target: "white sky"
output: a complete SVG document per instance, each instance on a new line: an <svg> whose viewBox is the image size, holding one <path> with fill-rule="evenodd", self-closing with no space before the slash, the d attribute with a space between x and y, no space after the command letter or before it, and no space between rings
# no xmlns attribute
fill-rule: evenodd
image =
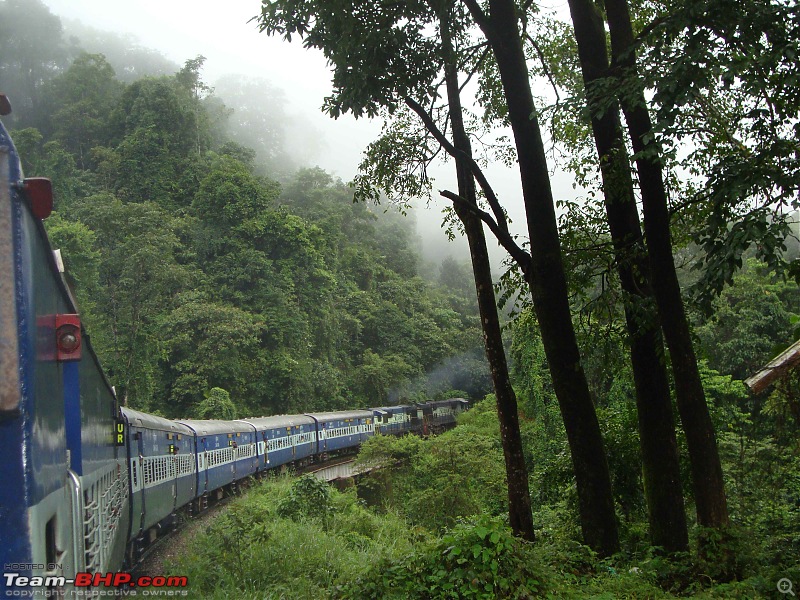
<svg viewBox="0 0 800 600"><path fill-rule="evenodd" d="M335 121L319 112L324 97L330 93L330 76L321 52L304 49L300 43L287 43L258 32L255 24L247 21L261 10L257 0L107 0L44 0L53 13L65 19L75 19L101 30L133 34L143 46L157 50L179 65L200 54L207 58L203 70L203 78L211 84L225 74L241 74L251 78L263 78L284 91L289 99L287 111L310 121L313 129L322 131L327 143L327 152L313 159L319 166L349 181L355 174L361 151L379 132L379 124L345 116Z"/></svg>
<svg viewBox="0 0 800 600"><path fill-rule="evenodd" d="M322 150L309 157L311 162L349 182L355 176L363 149L380 133L380 123L344 116L334 121L319 111L324 97L330 93L330 72L320 51L305 49L299 41L287 42L259 33L255 24L247 22L260 11L260 0L80 0L43 0L55 14L65 19L77 20L101 30L133 34L143 46L157 50L179 65L201 53L205 58L203 78L212 84L225 74L241 74L251 78L263 78L284 91L288 100L286 112L301 116L323 139ZM525 233L518 169L493 166L487 171L490 181L513 219L513 230ZM438 212L444 204L443 200L430 212L418 212L418 222L423 238L445 235L435 233L441 220ZM556 198L575 196L570 179L560 175L552 181ZM451 166L438 170L436 188L456 188Z"/></svg>

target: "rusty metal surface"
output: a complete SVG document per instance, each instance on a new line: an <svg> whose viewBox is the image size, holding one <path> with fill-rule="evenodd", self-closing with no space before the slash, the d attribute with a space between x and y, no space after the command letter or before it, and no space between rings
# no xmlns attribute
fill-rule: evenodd
<svg viewBox="0 0 800 600"><path fill-rule="evenodd" d="M10 161L12 156L10 142L0 128L0 412L8 413L16 411L19 405L20 393L18 366L19 353L18 348L16 317L14 253L11 198L10 189Z"/></svg>

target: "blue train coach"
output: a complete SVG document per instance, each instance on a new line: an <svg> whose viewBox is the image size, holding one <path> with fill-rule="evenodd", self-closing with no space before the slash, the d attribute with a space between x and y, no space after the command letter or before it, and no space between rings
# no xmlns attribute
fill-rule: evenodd
<svg viewBox="0 0 800 600"><path fill-rule="evenodd" d="M129 458L129 473L131 504L131 523L128 539L144 541L145 536L150 532L150 538L155 537L155 527L173 515L177 509L191 502L196 497L197 483L197 471L194 432L187 426L177 422L123 407L121 411L125 427L125 435Z"/></svg>
<svg viewBox="0 0 800 600"><path fill-rule="evenodd" d="M408 405L397 405L395 406L386 406L373 408L375 433L387 435L401 435L412 431L412 407Z"/></svg>
<svg viewBox="0 0 800 600"><path fill-rule="evenodd" d="M117 446L118 407L114 393L103 374L79 318L76 304L64 281L58 258L51 248L41 220L49 215L53 203L50 181L39 178L23 179L17 152L5 128L0 123L0 454L4 458L0 462L0 563L17 566L7 570L28 577L71 577L79 571L103 571L122 562L125 550L124 532L128 529L128 472L124 446ZM0 592L6 588L6 579L0 580Z"/></svg>
<svg viewBox="0 0 800 600"><path fill-rule="evenodd" d="M280 415L276 416L249 418L241 421L252 426L256 431L256 438L258 442L258 465L259 471L275 468L289 463L302 464L312 458L317 452L317 439L316 422L312 417L303 415Z"/></svg>
<svg viewBox="0 0 800 600"><path fill-rule="evenodd" d="M319 413L308 413L307 415L316 421L318 445L317 450L319 454L325 454L338 453L343 450L353 448L358 446L369 437L374 434L373 411L369 410L356 410L352 411L346 411Z"/></svg>
<svg viewBox="0 0 800 600"><path fill-rule="evenodd" d="M202 420L179 420L178 422L188 427L195 433L195 451L197 459L197 495L199 496L216 491L218 496L222 496L222 488L248 476L256 473L258 464L256 434L254 427L248 423L240 421Z"/></svg>

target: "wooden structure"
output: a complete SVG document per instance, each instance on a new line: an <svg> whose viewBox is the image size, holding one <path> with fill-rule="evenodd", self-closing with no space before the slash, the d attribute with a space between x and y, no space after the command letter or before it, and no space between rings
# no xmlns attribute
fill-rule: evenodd
<svg viewBox="0 0 800 600"><path fill-rule="evenodd" d="M768 386L786 375L789 371L800 363L800 339L771 361L763 368L743 382L753 394L758 394L764 391Z"/></svg>

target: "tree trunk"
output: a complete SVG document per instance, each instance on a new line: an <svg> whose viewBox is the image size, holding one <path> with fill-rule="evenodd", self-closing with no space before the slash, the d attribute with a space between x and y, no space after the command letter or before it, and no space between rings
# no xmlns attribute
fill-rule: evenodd
<svg viewBox="0 0 800 600"><path fill-rule="evenodd" d="M494 387L507 476L510 525L515 535L530 541L535 540L527 468L525 463L519 423L516 397L510 381L495 297L487 246L482 221L471 212L456 205L455 209L464 226L469 244L486 354ZM476 188L470 167L466 162L466 158L471 156L471 144L464 126L457 71L447 16L442 16L441 21L441 32L445 57L445 73L454 147L465 156L456 160L459 195L468 202L477 206Z"/></svg>
<svg viewBox="0 0 800 600"><path fill-rule="evenodd" d="M664 548L668 552L685 551L688 547L688 534L681 483L679 460L669 385L662 342L649 279L649 271L634 194L627 153L623 144L618 105L600 107L592 96L592 83L608 73L608 51L602 17L591 0L569 0L595 142L600 162L607 218L614 247L617 269L625 301L625 312L635 386L645 495L648 509L651 543Z"/></svg>
<svg viewBox="0 0 800 600"><path fill-rule="evenodd" d="M545 153L534 105L517 22L515 3L509 0L490 0L491 16L485 15L475 0L463 0L486 36L498 65L516 145L531 247L531 260L525 273L530 289L554 386L568 438L577 485L581 526L585 543L604 557L620 549L609 471L602 436L580 357L571 317L554 206Z"/></svg>
<svg viewBox="0 0 800 600"><path fill-rule="evenodd" d="M729 519L721 467L713 425L706 403L673 258L667 197L660 162L660 149L652 134L652 126L643 91L640 87L635 94L622 95L621 101L636 159L644 213L644 225L653 279L653 285L662 327L670 353L675 381L677 405L687 440L698 523L706 527L722 528L729 523ZM611 40L613 61L617 66L635 74L635 52L632 26L626 0L605 0Z"/></svg>

